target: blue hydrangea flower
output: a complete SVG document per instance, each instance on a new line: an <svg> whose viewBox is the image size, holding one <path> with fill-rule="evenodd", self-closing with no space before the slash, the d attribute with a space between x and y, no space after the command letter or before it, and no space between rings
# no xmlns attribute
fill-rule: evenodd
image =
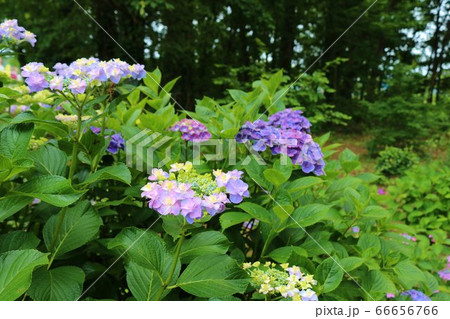
<svg viewBox="0 0 450 319"><path fill-rule="evenodd" d="M411 297L412 301L431 301L431 299L422 292L417 290L412 289L401 293L401 295L408 295Z"/></svg>
<svg viewBox="0 0 450 319"><path fill-rule="evenodd" d="M324 168L325 164L320 146L314 142L310 134L311 123L303 116L300 110L285 109L270 116L267 122L259 119L252 123L247 121L241 128L235 138L237 142L244 143L250 141L254 142L252 147L256 151L261 152L270 149L273 155L284 154L291 158L293 163L301 166L302 170L306 173L312 172L317 175L324 175Z"/></svg>

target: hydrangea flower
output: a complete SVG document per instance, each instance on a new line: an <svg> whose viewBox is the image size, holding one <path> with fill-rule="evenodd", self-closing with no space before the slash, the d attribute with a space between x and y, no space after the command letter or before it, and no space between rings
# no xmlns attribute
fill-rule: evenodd
<svg viewBox="0 0 450 319"><path fill-rule="evenodd" d="M107 61L102 61L96 58L81 58L69 64L58 63L54 66L52 72L41 63L32 62L22 67L22 76L27 79L25 81L32 92L37 92L47 88L53 91L69 91L74 94L83 94L89 88L93 88L109 81L116 84L124 79L131 78L139 80L146 76L146 72L143 65L137 64L131 65L119 59L114 59Z"/></svg>
<svg viewBox="0 0 450 319"><path fill-rule="evenodd" d="M18 25L18 21L15 19L6 20L0 24L0 41L5 41L12 44L19 44L23 42L28 42L34 47L36 40L36 35L22 27Z"/></svg>
<svg viewBox="0 0 450 319"><path fill-rule="evenodd" d="M251 278L250 284L260 293L266 295L273 295L278 294L287 299L289 298L294 301L318 301L318 298L314 290L310 289L318 283L313 277L313 275L306 275L302 273L299 267L294 265L290 267L287 263L278 265L269 261L263 265L259 262L252 263L245 263L241 266L248 273Z"/></svg>
<svg viewBox="0 0 450 319"><path fill-rule="evenodd" d="M355 233L359 233L360 231L360 230L359 226L353 226L352 228L352 232Z"/></svg>
<svg viewBox="0 0 450 319"><path fill-rule="evenodd" d="M393 293L387 293L386 296L387 299L395 298L395 294Z"/></svg>
<svg viewBox="0 0 450 319"><path fill-rule="evenodd" d="M182 139L187 141L191 141L200 142L209 140L211 138L211 134L207 129L205 125L198 121L191 119L183 119L177 122L168 129L174 131L178 131L182 133Z"/></svg>
<svg viewBox="0 0 450 319"><path fill-rule="evenodd" d="M270 149L273 155L284 154L291 158L292 162L297 165L301 165L302 169L305 173L313 172L317 175L325 175L323 169L325 165L320 146L314 142L310 134L311 123L302 115L302 111L298 110L286 109L286 110L278 112L270 116L268 121L258 120L254 122L246 122L241 128L235 138L237 142L242 143L249 141L253 141L253 149L260 152Z"/></svg>
<svg viewBox="0 0 450 319"><path fill-rule="evenodd" d="M213 216L224 211L226 204L232 202L229 198L233 197L234 203L239 203L243 198L249 196L248 187L241 179L242 172L234 171L226 173L218 172L214 180L212 174L198 174L190 162L172 164L169 172L159 169L153 169L149 179L150 183L146 184L142 189L142 197L149 199L149 207L164 215L181 215L185 217L188 223L193 223L196 219L200 219L206 214ZM221 184L218 180L217 176L222 174L226 175L232 185L238 183L238 190L232 187L231 192L225 187L229 184ZM239 201L236 196L241 196Z"/></svg>
<svg viewBox="0 0 450 319"><path fill-rule="evenodd" d="M386 195L387 193L385 189L381 187L379 187L377 191L378 195Z"/></svg>
<svg viewBox="0 0 450 319"><path fill-rule="evenodd" d="M422 292L417 290L412 289L401 293L401 295L408 295L411 297L412 301L431 301L431 299Z"/></svg>
<svg viewBox="0 0 450 319"><path fill-rule="evenodd" d="M124 150L125 148L125 141L119 132L110 136L105 136L105 138L110 138L109 144L106 150L112 154L117 154L119 150L120 149ZM91 131L95 134L97 134L97 135L101 133L101 128L97 127L91 127Z"/></svg>
<svg viewBox="0 0 450 319"><path fill-rule="evenodd" d="M30 108L30 107L26 105L15 105L15 104L10 106L9 111L12 114L16 114L20 112L25 112L31 109Z"/></svg>
<svg viewBox="0 0 450 319"><path fill-rule="evenodd" d="M71 126L75 124L78 120L78 116L76 115L71 115L57 114L55 117L55 119L63 123L64 124ZM85 121L91 118L91 116L82 116L82 121Z"/></svg>
<svg viewBox="0 0 450 319"><path fill-rule="evenodd" d="M450 279L450 256L447 256L447 264L446 268L438 272L439 275L441 279L443 279L445 281L449 281Z"/></svg>

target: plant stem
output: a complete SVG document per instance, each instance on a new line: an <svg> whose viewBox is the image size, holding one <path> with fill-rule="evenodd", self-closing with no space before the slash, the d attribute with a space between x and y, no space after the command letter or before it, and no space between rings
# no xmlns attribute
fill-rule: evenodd
<svg viewBox="0 0 450 319"><path fill-rule="evenodd" d="M76 133L72 150L72 156L70 169L69 174L69 179L72 183L72 179L76 169L78 159L77 157L78 151L78 147L81 134L82 116L82 112L81 108L78 108L78 113L77 126Z"/></svg>
<svg viewBox="0 0 450 319"><path fill-rule="evenodd" d="M73 185L72 181L77 165L77 158L79 141L81 134L82 115L82 111L81 107L77 108L78 114L77 125L77 129L76 131L72 149L72 156L70 168L69 173L69 180ZM64 207L61 211L56 226L51 244L48 251L52 252L56 243L66 213L67 207ZM52 253L47 269L50 269L51 266L55 257L55 253Z"/></svg>
<svg viewBox="0 0 450 319"><path fill-rule="evenodd" d="M155 298L158 301L161 297L164 291L171 281L177 265L179 256L181 251L181 247L185 237L184 233L182 233L180 238L179 238L177 243L176 248L174 259L169 275L165 281L164 282L162 286L159 290Z"/></svg>

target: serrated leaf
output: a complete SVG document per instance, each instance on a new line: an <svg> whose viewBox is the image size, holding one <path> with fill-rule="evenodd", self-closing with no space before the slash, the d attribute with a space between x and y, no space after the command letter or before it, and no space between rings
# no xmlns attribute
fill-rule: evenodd
<svg viewBox="0 0 450 319"><path fill-rule="evenodd" d="M248 221L253 218L249 215L249 214L241 212L227 212L220 215L220 221L222 229L224 230L232 226L243 223L243 222Z"/></svg>
<svg viewBox="0 0 450 319"><path fill-rule="evenodd" d="M26 250L16 250L4 253L0 255L0 301L12 301L23 295L29 287L31 283L31 278L34 268L48 263L47 253L45 254L33 249Z"/></svg>
<svg viewBox="0 0 450 319"><path fill-rule="evenodd" d="M126 266L126 278L128 286L134 297L139 301L146 301L155 300L156 295L163 285L162 278L159 276L157 271L155 270L143 267L136 263L132 262L128 262ZM163 298L169 291L165 291L161 297Z"/></svg>
<svg viewBox="0 0 450 319"><path fill-rule="evenodd" d="M78 299L82 293L83 284L85 275L81 268L72 266L64 266L48 270L44 268L40 268L33 273L32 283L28 291L28 293L33 300L40 301L74 301Z"/></svg>
<svg viewBox="0 0 450 319"><path fill-rule="evenodd" d="M240 208L250 215L252 217L262 222L269 223L269 225L272 221L272 216L268 210L261 206L257 204L248 202L245 202L237 206Z"/></svg>
<svg viewBox="0 0 450 319"><path fill-rule="evenodd" d="M62 151L55 147L48 144L43 146L36 151L32 152L30 155L34 162L35 168L40 172L47 175L55 175L64 176L67 166L67 155Z"/></svg>
<svg viewBox="0 0 450 319"><path fill-rule="evenodd" d="M61 176L53 175L46 176L38 176L15 189L10 195L17 195L22 197L25 196L33 198L37 198L54 206L61 207L66 207L77 201L84 193L83 191L78 191L73 188L69 180Z"/></svg>
<svg viewBox="0 0 450 319"><path fill-rule="evenodd" d="M0 199L0 222L11 216L19 211L31 202L32 202L33 199L29 197L23 196L14 196L10 197L6 197L2 199Z"/></svg>
<svg viewBox="0 0 450 319"><path fill-rule="evenodd" d="M323 292L326 293L334 290L338 287L342 280L344 273L340 267L335 261L330 258L327 258L319 265L317 269L315 274L315 278L321 283Z"/></svg>
<svg viewBox="0 0 450 319"><path fill-rule="evenodd" d="M363 209L362 216L371 218L380 219L385 218L390 216L390 214L387 210L380 206L372 205L371 206L367 206L364 210Z"/></svg>
<svg viewBox="0 0 450 319"><path fill-rule="evenodd" d="M21 158L25 156L27 151L28 145L34 129L33 123L22 123L20 124L15 124L7 127L0 131L0 154L10 159L16 159Z"/></svg>
<svg viewBox="0 0 450 319"><path fill-rule="evenodd" d="M375 235L371 234L362 234L358 241L357 246L359 249L363 258L368 259L376 255L380 252L381 248L381 245L379 237Z"/></svg>
<svg viewBox="0 0 450 319"><path fill-rule="evenodd" d="M281 247L274 250L270 252L268 256L275 261L279 263L284 263L288 262L288 261L294 253L300 256L302 256L307 257L308 255L306 250L301 247L293 246L284 246L286 247Z"/></svg>
<svg viewBox="0 0 450 319"><path fill-rule="evenodd" d="M7 234L0 235L0 254L7 251L18 250L31 249L35 249L39 244L40 240L32 233L29 233L21 230L19 231L14 231Z"/></svg>
<svg viewBox="0 0 450 319"><path fill-rule="evenodd" d="M286 188L288 191L293 193L296 192L305 190L319 184L323 183L323 181L321 178L312 176L306 176L308 177L303 177L296 180L287 184Z"/></svg>
<svg viewBox="0 0 450 319"><path fill-rule="evenodd" d="M425 277L422 271L409 260L404 260L395 265L394 270L400 282L405 289L405 290L413 288L417 284L421 282L426 282Z"/></svg>
<svg viewBox="0 0 450 319"><path fill-rule="evenodd" d="M215 231L206 231L194 235L191 239L185 240L181 248L180 258L182 263L188 263L193 259L199 256L211 254L225 254L227 251L230 244L226 236L219 232Z"/></svg>
<svg viewBox="0 0 450 319"><path fill-rule="evenodd" d="M315 204L310 204L303 206L299 207L292 213L291 218L287 220L288 226L285 227L300 227L299 226L305 227L313 225L325 219L328 211L330 209L331 205Z"/></svg>
<svg viewBox="0 0 450 319"><path fill-rule="evenodd" d="M120 181L126 184L130 185L131 181L131 174L128 167L123 164L118 164L118 165L106 167L101 169L93 174L89 175L86 179L82 184L91 184L98 181L103 180L115 180Z"/></svg>
<svg viewBox="0 0 450 319"><path fill-rule="evenodd" d="M91 240L98 232L99 228L102 224L102 220L94 210L89 202L84 201L79 203L75 206L70 208L61 210L59 213L50 217L44 227L43 232L44 241L48 250L56 257L82 246ZM57 228L62 217L62 219L58 233Z"/></svg>
<svg viewBox="0 0 450 319"><path fill-rule="evenodd" d="M205 298L230 296L236 293L243 293L247 288L249 280L243 279L243 275L235 260L226 255L207 255L198 257L192 261L178 279L177 286L189 293L198 297L205 297Z"/></svg>

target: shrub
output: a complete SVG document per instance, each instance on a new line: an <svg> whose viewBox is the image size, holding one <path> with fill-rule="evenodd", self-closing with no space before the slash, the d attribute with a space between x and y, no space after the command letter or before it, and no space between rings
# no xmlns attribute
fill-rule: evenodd
<svg viewBox="0 0 450 319"><path fill-rule="evenodd" d="M409 149L402 149L394 147L386 147L385 150L381 151L378 158L377 169L380 173L386 176L391 176L402 175L405 170L418 163L418 156Z"/></svg>

